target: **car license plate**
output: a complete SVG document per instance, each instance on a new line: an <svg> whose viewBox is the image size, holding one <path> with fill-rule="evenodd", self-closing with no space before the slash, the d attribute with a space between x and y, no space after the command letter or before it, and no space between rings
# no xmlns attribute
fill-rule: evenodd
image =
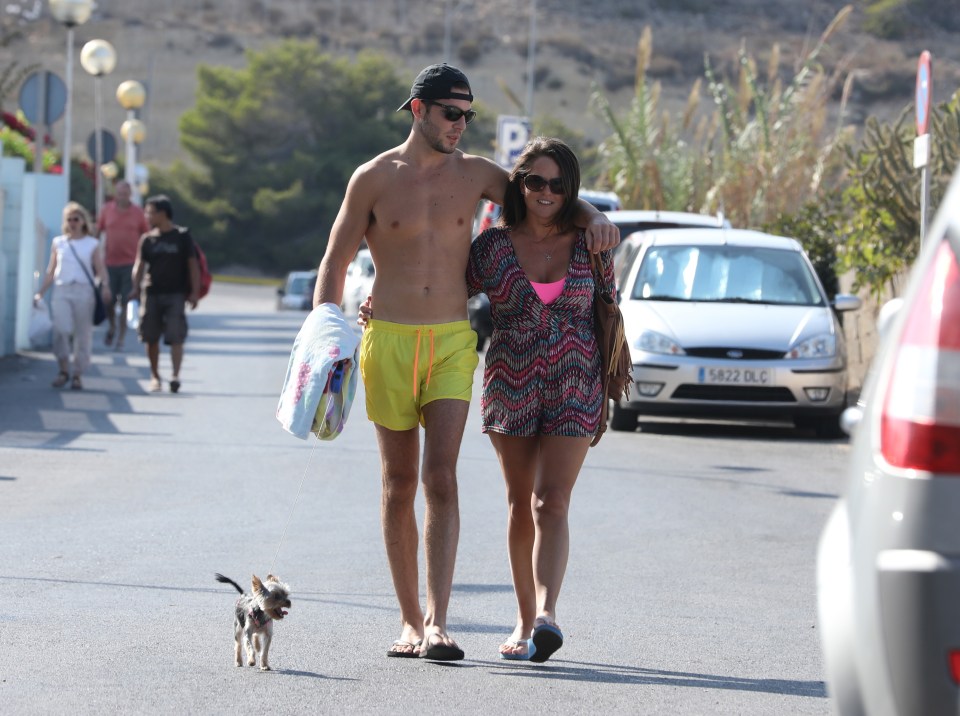
<svg viewBox="0 0 960 716"><path fill-rule="evenodd" d="M698 371L698 382L702 384L761 385L771 385L773 381L772 369L744 368L731 368L701 367Z"/></svg>

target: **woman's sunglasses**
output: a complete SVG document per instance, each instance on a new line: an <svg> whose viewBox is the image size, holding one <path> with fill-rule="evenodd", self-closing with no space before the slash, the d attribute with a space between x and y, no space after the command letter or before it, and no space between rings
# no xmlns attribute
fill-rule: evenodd
<svg viewBox="0 0 960 716"><path fill-rule="evenodd" d="M536 174L528 174L523 177L523 184L529 190L535 192L543 191L545 187L549 186L550 192L556 195L565 195L562 177L558 177L548 180L541 176Z"/></svg>
<svg viewBox="0 0 960 716"><path fill-rule="evenodd" d="M68 217L67 221L70 222L82 222L84 218L75 216L70 216L72 217Z"/></svg>
<svg viewBox="0 0 960 716"><path fill-rule="evenodd" d="M448 121L453 122L457 122L462 116L465 120L466 124L470 124L475 119L477 112L471 109L465 111L457 107L428 100L423 100L426 104L440 107L442 109L444 118Z"/></svg>

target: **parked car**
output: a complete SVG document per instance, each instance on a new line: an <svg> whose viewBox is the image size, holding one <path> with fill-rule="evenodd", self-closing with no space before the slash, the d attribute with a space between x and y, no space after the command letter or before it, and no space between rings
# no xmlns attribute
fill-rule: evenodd
<svg viewBox="0 0 960 716"><path fill-rule="evenodd" d="M493 331L492 317L491 317L489 300L486 294L482 293L471 297L468 301L468 314L471 327L478 335L477 350L482 350L491 336Z"/></svg>
<svg viewBox="0 0 960 716"><path fill-rule="evenodd" d="M313 296L318 272L313 271L294 271L289 273L281 286L277 290L277 310L308 310L312 309Z"/></svg>
<svg viewBox="0 0 960 716"><path fill-rule="evenodd" d="M685 212L646 210L622 210L620 211L605 211L606 216L620 229L621 242L614 250L615 272L618 277L624 266L631 263L643 239L643 232L654 229L705 228L730 228L730 222L725 220L722 214L710 215Z"/></svg>
<svg viewBox="0 0 960 716"><path fill-rule="evenodd" d="M349 320L353 320L357 316L360 304L371 294L375 273L375 269L369 249L361 248L357 253L348 268L345 279L341 308L344 314Z"/></svg>
<svg viewBox="0 0 960 716"><path fill-rule="evenodd" d="M473 236L477 235L498 223L502 207L492 202L484 200L479 202L473 225ZM604 212L620 210L621 206L620 200L616 193L612 192L584 189L580 189L579 197L591 203L599 210Z"/></svg>
<svg viewBox="0 0 960 716"><path fill-rule="evenodd" d="M581 189L579 193L579 197L589 202L599 210L604 212L621 210L622 206L619 196L614 192L585 189Z"/></svg>
<svg viewBox="0 0 960 716"><path fill-rule="evenodd" d="M911 273L903 299L883 333L858 407L863 416L855 422L844 497L838 500L821 534L817 554L818 631L824 656L824 673L834 712L843 716L854 714L957 716L960 702L960 172L950 186Z"/></svg>
<svg viewBox="0 0 960 716"><path fill-rule="evenodd" d="M792 239L746 230L701 228L645 231L631 264L624 269L620 290L621 308L632 357L634 382L630 398L613 405L611 429L635 431L639 415L792 418L798 427L813 428L820 436L840 436L839 418L846 405L847 365L843 335L836 312L854 310L861 306L859 297L839 294L831 305L801 245Z"/></svg>

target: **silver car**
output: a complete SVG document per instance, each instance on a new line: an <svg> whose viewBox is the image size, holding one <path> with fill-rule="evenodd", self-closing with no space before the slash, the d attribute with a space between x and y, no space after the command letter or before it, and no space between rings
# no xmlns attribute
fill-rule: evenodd
<svg viewBox="0 0 960 716"><path fill-rule="evenodd" d="M638 233L639 248L620 276L620 300L633 363L633 384L630 399L613 406L611 429L635 431L638 415L792 418L799 427L812 428L825 437L840 436L839 417L846 405L847 367L844 340L837 313L858 308L861 301L856 296L837 295L831 305L802 247L795 240L752 231L723 228L676 229Z"/></svg>
<svg viewBox="0 0 960 716"><path fill-rule="evenodd" d="M846 494L836 504L821 535L817 557L818 630L823 650L826 680L834 711L845 716L857 714L916 716L960 715L960 175L953 181L913 269L902 304L883 336L859 405L863 416L854 425Z"/></svg>

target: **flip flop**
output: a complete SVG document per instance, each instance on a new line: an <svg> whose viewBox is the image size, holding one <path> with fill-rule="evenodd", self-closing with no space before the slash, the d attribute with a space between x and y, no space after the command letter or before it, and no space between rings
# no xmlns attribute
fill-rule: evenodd
<svg viewBox="0 0 960 716"><path fill-rule="evenodd" d="M529 660L535 663L542 663L548 660L552 654L562 647L563 643L563 635L560 629L555 625L542 621L539 625L535 627L531 641L535 649L534 653L531 656Z"/></svg>
<svg viewBox="0 0 960 716"><path fill-rule="evenodd" d="M504 660L511 660L530 661L536 652L536 648L531 639L524 640L508 640L504 645L519 646L526 643L526 652L521 654L519 653L508 653L500 652L500 658Z"/></svg>
<svg viewBox="0 0 960 716"><path fill-rule="evenodd" d="M458 661L464 659L464 653L459 647L447 645L441 642L428 647L424 650L421 646L420 658L436 661Z"/></svg>
<svg viewBox="0 0 960 716"><path fill-rule="evenodd" d="M421 655L415 651L421 644L422 640L411 642L403 640L396 640L391 647L386 653L388 657L405 658L417 658ZM397 647L412 647L411 651L401 651L397 650Z"/></svg>

